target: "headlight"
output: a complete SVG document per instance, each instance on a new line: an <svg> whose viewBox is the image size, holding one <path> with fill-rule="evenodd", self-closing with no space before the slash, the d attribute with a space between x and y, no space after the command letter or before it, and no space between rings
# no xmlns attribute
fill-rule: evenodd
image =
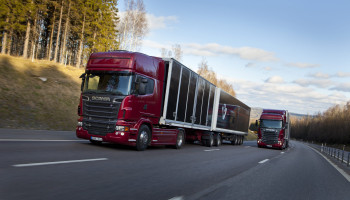
<svg viewBox="0 0 350 200"><path fill-rule="evenodd" d="M124 132L129 131L129 127L125 126L116 126L115 129L117 131L123 131Z"/></svg>
<svg viewBox="0 0 350 200"><path fill-rule="evenodd" d="M82 127L83 126L83 122L79 121L77 124L78 127Z"/></svg>

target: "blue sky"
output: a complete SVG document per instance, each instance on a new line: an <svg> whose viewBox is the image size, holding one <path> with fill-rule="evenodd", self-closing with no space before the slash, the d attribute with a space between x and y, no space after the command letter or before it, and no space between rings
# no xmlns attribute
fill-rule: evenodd
<svg viewBox="0 0 350 200"><path fill-rule="evenodd" d="M324 111L336 104L343 104L350 100L350 1L341 0L323 1L307 0L309 1L259 0L176 0L144 0L150 29L148 35L145 37L140 51L149 55L156 56L161 56L161 48L171 49L173 44L180 44L183 51L182 63L196 71L201 60L205 57L210 68L217 73L218 77L229 81L238 95L236 97L251 107L286 109L292 112L304 114L313 114ZM120 11L124 11L124 3L122 0L119 4Z"/></svg>

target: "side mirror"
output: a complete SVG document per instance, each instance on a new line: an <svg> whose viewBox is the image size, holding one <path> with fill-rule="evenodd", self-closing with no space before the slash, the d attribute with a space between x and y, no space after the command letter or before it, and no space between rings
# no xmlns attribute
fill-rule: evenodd
<svg viewBox="0 0 350 200"><path fill-rule="evenodd" d="M85 77L86 73L83 73L79 78L83 79L82 80L81 87L81 91L83 91L85 81Z"/></svg>
<svg viewBox="0 0 350 200"><path fill-rule="evenodd" d="M143 81L142 79L142 81L139 85L139 95L145 95L146 94L147 86L147 79L145 84Z"/></svg>

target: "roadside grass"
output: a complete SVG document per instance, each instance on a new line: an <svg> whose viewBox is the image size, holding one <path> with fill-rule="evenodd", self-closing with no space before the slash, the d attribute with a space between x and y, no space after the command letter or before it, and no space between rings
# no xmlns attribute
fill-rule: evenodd
<svg viewBox="0 0 350 200"><path fill-rule="evenodd" d="M49 61L38 61L32 62L27 59L20 58L4 55L0 55L0 100L1 104L0 109L0 127L5 128L47 129L58 130L74 130L78 116L77 115L77 107L79 102L80 88L80 82L79 77L84 71L84 69L79 69L69 66L60 65Z"/></svg>
<svg viewBox="0 0 350 200"><path fill-rule="evenodd" d="M248 134L245 139L245 140L250 141L254 141L255 140L256 142L257 138L257 134L255 134L252 130L251 132L249 129Z"/></svg>

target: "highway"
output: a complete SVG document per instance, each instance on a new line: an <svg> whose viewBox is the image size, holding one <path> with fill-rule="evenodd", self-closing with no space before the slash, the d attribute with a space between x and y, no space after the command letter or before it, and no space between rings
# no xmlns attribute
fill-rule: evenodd
<svg viewBox="0 0 350 200"><path fill-rule="evenodd" d="M87 141L76 138L74 132L66 131L45 131L0 129L0 200L61 199L147 199L156 200L225 199L350 199L350 183L347 176L342 174L317 152L303 143L292 141L291 147L283 151L271 149L259 149L254 141L245 141L243 145L237 146L227 144L217 147L208 148L197 144L186 144L182 149L178 150L168 147L150 147L145 151L139 152L130 147L111 144L93 145ZM345 173L349 173L349 169L345 169Z"/></svg>

